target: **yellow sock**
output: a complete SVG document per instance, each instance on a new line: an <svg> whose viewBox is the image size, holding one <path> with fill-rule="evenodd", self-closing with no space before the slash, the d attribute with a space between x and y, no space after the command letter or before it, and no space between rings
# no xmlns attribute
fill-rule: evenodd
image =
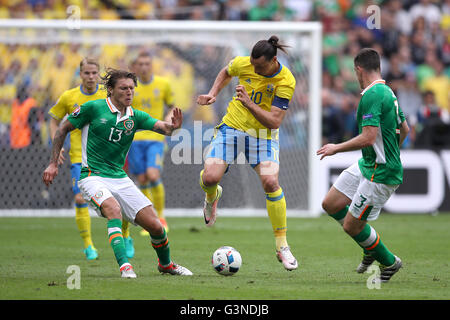
<svg viewBox="0 0 450 320"><path fill-rule="evenodd" d="M165 198L165 189L163 184L160 179L156 182L152 183L150 183L150 190L153 200L153 206L157 213L159 218L164 218Z"/></svg>
<svg viewBox="0 0 450 320"><path fill-rule="evenodd" d="M284 195L281 187L277 191L270 193L266 193L266 205L268 213L272 226L275 238L276 244L276 248L278 251L282 247L288 246L286 236L287 227L286 208L286 203Z"/></svg>
<svg viewBox="0 0 450 320"><path fill-rule="evenodd" d="M84 248L87 248L90 244L93 248L94 247L91 236L91 221L88 209L87 204L76 204L75 207L75 218L78 229L84 245Z"/></svg>
<svg viewBox="0 0 450 320"><path fill-rule="evenodd" d="M122 234L123 238L128 238L130 236L130 232L129 223L127 220L123 219L122 220Z"/></svg>
<svg viewBox="0 0 450 320"><path fill-rule="evenodd" d="M205 191L206 195L206 199L209 203L210 202L214 201L217 195L217 188L218 184L216 184L212 186L205 186L203 182L203 174L204 170L203 169L200 173L200 178L199 182L202 189Z"/></svg>

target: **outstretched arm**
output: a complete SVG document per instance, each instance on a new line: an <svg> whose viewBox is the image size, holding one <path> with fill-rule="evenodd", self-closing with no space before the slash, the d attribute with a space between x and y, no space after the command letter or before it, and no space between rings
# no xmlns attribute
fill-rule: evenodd
<svg viewBox="0 0 450 320"><path fill-rule="evenodd" d="M318 150L316 154L321 156L320 160L327 156L330 156L340 152L344 152L358 150L372 145L375 143L379 128L375 126L364 126L361 134L349 140L342 143L336 144L327 144L323 146Z"/></svg>
<svg viewBox="0 0 450 320"><path fill-rule="evenodd" d="M169 136L172 135L173 131L181 127L183 119L182 111L178 108L174 108L171 116L170 121L166 121L158 120L154 125L152 130L158 133Z"/></svg>
<svg viewBox="0 0 450 320"><path fill-rule="evenodd" d="M229 83L232 78L233 77L228 74L227 68L228 70L228 66L226 66L219 72L215 80L213 85L208 94L204 95L199 95L197 99L197 104L202 105L209 105L215 102L217 96L222 89Z"/></svg>
<svg viewBox="0 0 450 320"><path fill-rule="evenodd" d="M69 132L75 129L75 127L69 121L65 120L58 128L53 138L53 142L52 147L50 163L43 173L43 182L48 186L51 184L58 173L58 161L60 156L60 152L63 146L66 137Z"/></svg>
<svg viewBox="0 0 450 320"><path fill-rule="evenodd" d="M61 122L61 121L56 119L52 117L50 120L50 124L49 129L50 127L50 134L52 140L55 135L57 130ZM65 150L66 149L62 148L60 153L59 158L58 164L61 165L62 165L65 160L64 154Z"/></svg>

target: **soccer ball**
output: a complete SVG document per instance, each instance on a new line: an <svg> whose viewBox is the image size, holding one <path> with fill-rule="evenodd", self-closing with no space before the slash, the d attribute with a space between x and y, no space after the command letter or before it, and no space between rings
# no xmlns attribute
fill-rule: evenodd
<svg viewBox="0 0 450 320"><path fill-rule="evenodd" d="M240 254L237 250L232 247L228 246L222 246L216 250L213 254L212 259L212 266L216 272L222 275L226 276L230 276L236 273L240 268L242 263L242 259Z"/></svg>

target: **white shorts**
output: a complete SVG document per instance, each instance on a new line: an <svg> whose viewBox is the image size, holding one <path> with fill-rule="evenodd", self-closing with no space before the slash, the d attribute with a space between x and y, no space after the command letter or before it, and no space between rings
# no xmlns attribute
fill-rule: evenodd
<svg viewBox="0 0 450 320"><path fill-rule="evenodd" d="M90 176L79 181L78 184L80 190L83 197L95 210L99 216L103 217L100 208L103 202L108 198L113 197L117 200L121 207L123 218L128 221L136 225L135 220L137 213L146 206L153 205L150 201L139 189L129 177L123 178L107 178L96 176Z"/></svg>
<svg viewBox="0 0 450 320"><path fill-rule="evenodd" d="M346 195L350 199L352 200L349 210L354 217L360 220L371 221L377 219L383 206L398 187L400 185L387 185L370 181L361 174L358 163L354 163L354 164L342 172L336 181L333 185L336 189Z"/></svg>

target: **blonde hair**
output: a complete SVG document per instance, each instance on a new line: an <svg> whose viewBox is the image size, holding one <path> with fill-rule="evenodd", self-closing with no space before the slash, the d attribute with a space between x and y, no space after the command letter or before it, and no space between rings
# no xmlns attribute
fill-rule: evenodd
<svg viewBox="0 0 450 320"><path fill-rule="evenodd" d="M91 64L97 66L98 69L100 69L100 67L98 61L96 59L88 57L86 57L82 59L80 63L80 71L81 71L83 66L87 64Z"/></svg>

